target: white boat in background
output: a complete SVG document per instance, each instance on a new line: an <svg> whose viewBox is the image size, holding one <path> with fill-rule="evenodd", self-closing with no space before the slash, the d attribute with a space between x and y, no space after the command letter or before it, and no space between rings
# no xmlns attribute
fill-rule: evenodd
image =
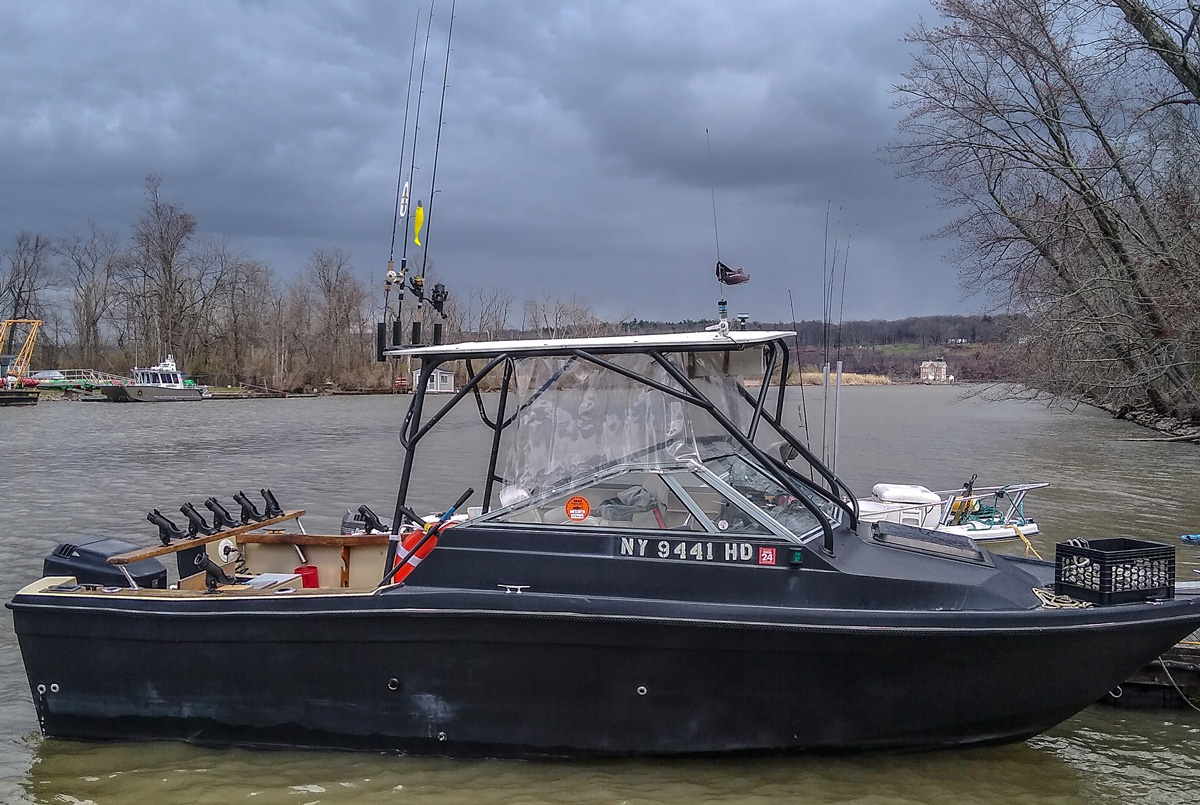
<svg viewBox="0 0 1200 805"><path fill-rule="evenodd" d="M187 379L184 373L178 369L172 355L168 355L164 361L152 367L144 368L134 368L132 372L133 378L131 382L101 386L97 389L107 400L117 402L149 402L192 401L212 397L206 386L197 385Z"/></svg>
<svg viewBox="0 0 1200 805"><path fill-rule="evenodd" d="M976 542L1024 539L1040 532L1037 522L1024 513L1024 498L1029 491L1049 486L1049 483L1023 483L992 487L975 487L973 479L958 490L934 491L919 485L879 483L872 488L872 497L858 499L860 519L867 522L885 521L969 537Z"/></svg>

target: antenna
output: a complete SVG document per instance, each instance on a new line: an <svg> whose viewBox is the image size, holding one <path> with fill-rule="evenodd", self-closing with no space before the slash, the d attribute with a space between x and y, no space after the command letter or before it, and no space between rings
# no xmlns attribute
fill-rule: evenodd
<svg viewBox="0 0 1200 805"><path fill-rule="evenodd" d="M710 186L713 212L714 232L716 251L716 271L719 297L718 304L718 321L714 328L723 334L727 334L729 327L727 302L722 288L719 274L721 261L719 241L719 233L715 195L715 175L711 155L711 144L709 130L706 126L705 130L706 140L706 149L710 178Z"/></svg>
<svg viewBox="0 0 1200 805"><path fill-rule="evenodd" d="M719 263L720 260L719 231L717 221L717 210L715 198L715 175L713 171L713 165L711 157L711 147L709 130L706 126L705 132L706 136L706 147L710 176L710 186L712 201L714 228L714 233L716 249L716 258Z"/></svg>

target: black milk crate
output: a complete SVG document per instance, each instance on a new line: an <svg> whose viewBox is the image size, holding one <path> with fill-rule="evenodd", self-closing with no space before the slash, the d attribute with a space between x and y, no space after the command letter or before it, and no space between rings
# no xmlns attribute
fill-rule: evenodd
<svg viewBox="0 0 1200 805"><path fill-rule="evenodd" d="M1056 544L1055 593L1100 605L1118 604L1158 599L1173 599L1175 590L1175 550L1173 546L1125 537L1115 537L1095 540L1063 542Z"/></svg>

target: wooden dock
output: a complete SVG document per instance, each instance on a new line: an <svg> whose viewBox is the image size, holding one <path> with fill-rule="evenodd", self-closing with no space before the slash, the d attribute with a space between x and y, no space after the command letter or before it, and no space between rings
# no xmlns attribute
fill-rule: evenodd
<svg viewBox="0 0 1200 805"><path fill-rule="evenodd" d="M1101 702L1119 707L1144 708L1186 708L1190 706L1200 708L1200 642L1190 640L1182 642L1134 674L1122 685L1105 695Z"/></svg>
<svg viewBox="0 0 1200 805"><path fill-rule="evenodd" d="M40 393L36 388L30 389L8 389L0 387L0 407L17 406L29 406L36 405L38 401ZM0 385L4 379L0 376Z"/></svg>

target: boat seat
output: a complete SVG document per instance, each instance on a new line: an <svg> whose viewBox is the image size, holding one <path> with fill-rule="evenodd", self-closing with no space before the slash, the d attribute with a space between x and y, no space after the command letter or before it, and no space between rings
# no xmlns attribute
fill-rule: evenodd
<svg viewBox="0 0 1200 805"><path fill-rule="evenodd" d="M667 527L663 524L660 524L658 517L662 515L662 511L657 517L654 511L640 512L634 514L631 519L632 526L636 528L649 529L659 529Z"/></svg>
<svg viewBox="0 0 1200 805"><path fill-rule="evenodd" d="M536 508L530 508L514 513L505 518L507 522L530 523L541 523L545 521Z"/></svg>
<svg viewBox="0 0 1200 805"><path fill-rule="evenodd" d="M651 510L634 514L632 520L633 527L651 529L678 529L689 527L693 530L702 530L698 524L689 522L690 512L672 508L672 502L679 502L661 476L655 473L648 476L641 487L651 494L656 502L658 512Z"/></svg>

